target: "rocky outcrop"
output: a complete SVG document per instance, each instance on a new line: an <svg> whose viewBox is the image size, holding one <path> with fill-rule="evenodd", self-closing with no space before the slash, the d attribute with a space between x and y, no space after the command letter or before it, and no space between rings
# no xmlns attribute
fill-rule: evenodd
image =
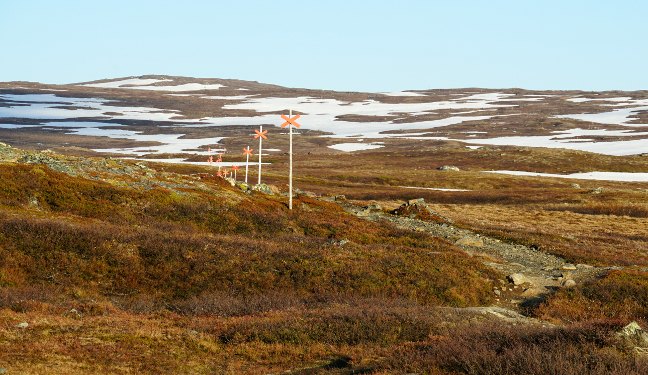
<svg viewBox="0 0 648 375"><path fill-rule="evenodd" d="M620 340L622 345L633 348L637 352L644 354L648 354L648 334L643 329L637 322L633 321L621 329L617 334L618 339Z"/></svg>
<svg viewBox="0 0 648 375"><path fill-rule="evenodd" d="M521 285L526 283L530 283L530 280L524 275L520 273L513 273L515 274L508 275L507 278L509 281L515 285Z"/></svg>
<svg viewBox="0 0 648 375"><path fill-rule="evenodd" d="M451 224L452 220L431 209L425 202L426 201L422 198L409 200L396 209L390 212L391 214L406 217L412 219L416 219L433 222L441 224Z"/></svg>

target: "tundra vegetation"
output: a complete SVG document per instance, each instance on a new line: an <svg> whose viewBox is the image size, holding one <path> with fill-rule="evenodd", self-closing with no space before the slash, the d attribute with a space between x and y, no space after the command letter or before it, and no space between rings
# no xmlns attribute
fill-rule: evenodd
<svg viewBox="0 0 648 375"><path fill-rule="evenodd" d="M298 186L321 193L345 194L352 204L380 203L385 211L407 198L424 197L428 205L458 226L504 241L526 244L572 261L616 268L583 283L548 294L545 301L530 309L519 310L529 316L503 320L474 308L504 303L492 290L505 282L505 276L487 265L487 259L467 253L452 242L421 231L400 229L383 221L369 221L346 212L335 200L300 193L289 212L285 195L245 191L213 176L207 168L58 155L53 153L24 151L4 146L0 177L0 367L11 373L282 373L426 373L437 374L550 373L639 374L648 372L648 361L614 334L631 320L647 325L648 299L646 192L637 184L607 182L599 194L590 191L599 181L577 189L566 181L479 174L469 171L429 172L423 184L445 184L462 181L467 192L398 189L420 177L401 172L399 181L366 176L361 169L350 175L301 177ZM278 184L283 176L269 171L269 179Z"/></svg>
<svg viewBox="0 0 648 375"><path fill-rule="evenodd" d="M491 174L483 170L521 170L552 173L587 171L646 172L648 163L646 156L615 157L575 151L488 145L474 150L453 142L385 141L385 149L348 154L330 151L327 138L305 134L296 137L296 186L301 189L290 212L285 195L243 190L215 176L213 169L200 166L141 162L93 157L90 149L58 147L67 155L0 146L0 367L9 374L154 373L296 373L545 374L549 373L648 374L648 359L631 345L615 333L632 321L648 325L648 191L645 183L586 181ZM501 260L471 252L442 236L355 216L345 206L372 207L386 215L408 199L423 198L431 211L400 210L400 214L472 232L505 243L518 244L601 270L572 287L549 290L539 300L527 305L521 287L513 286L496 266ZM264 171L265 181L285 192L286 155L273 154L263 158L273 165ZM246 146L233 136L223 141L234 150ZM68 141L72 136L50 132L47 140ZM12 129L4 134L29 141L27 133ZM157 95L149 93L156 106L166 108ZM441 165L457 166L458 171L438 171ZM199 108L187 98L187 112ZM452 188L466 191L436 191L429 188ZM285 142L280 134L270 140Z"/></svg>

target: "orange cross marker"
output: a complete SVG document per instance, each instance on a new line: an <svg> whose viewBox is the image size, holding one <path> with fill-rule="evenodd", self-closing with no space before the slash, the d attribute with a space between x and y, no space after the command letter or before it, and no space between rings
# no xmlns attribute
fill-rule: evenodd
<svg viewBox="0 0 648 375"><path fill-rule="evenodd" d="M240 169L240 167L238 166L232 166L232 170L235 170L236 171Z"/></svg>
<svg viewBox="0 0 648 375"><path fill-rule="evenodd" d="M254 139L258 139L260 136L263 139L268 139L266 135L268 131L267 130L263 131L259 132L261 131L255 129L255 131L256 135L254 135Z"/></svg>
<svg viewBox="0 0 648 375"><path fill-rule="evenodd" d="M286 121L280 126L283 128L285 128L287 126L292 125L298 128L300 128L300 126L302 126L295 121L301 117L299 114L298 114L293 117L289 117L285 115L282 114L280 117Z"/></svg>
<svg viewBox="0 0 648 375"><path fill-rule="evenodd" d="M252 153L253 149L247 148L243 148L243 155L248 155L252 156Z"/></svg>
<svg viewBox="0 0 648 375"><path fill-rule="evenodd" d="M293 168L293 127L300 128L300 124L295 121L302 117L298 114L293 117L292 109L289 110L289 115L287 116L282 113L280 117L285 121L281 126L282 128L289 127L289 195L289 209L292 210L292 206Z"/></svg>

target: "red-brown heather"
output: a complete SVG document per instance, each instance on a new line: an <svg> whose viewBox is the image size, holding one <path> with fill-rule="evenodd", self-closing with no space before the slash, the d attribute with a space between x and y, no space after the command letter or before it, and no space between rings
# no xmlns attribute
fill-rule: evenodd
<svg viewBox="0 0 648 375"><path fill-rule="evenodd" d="M632 321L648 325L648 191L645 183L514 176L484 172L506 170L561 174L584 172L648 172L646 155L613 156L573 150L508 146L465 147L471 133L497 137L540 137L576 130L613 135L595 136L597 141L639 140L646 120L643 111L631 119L634 135L624 126L610 126L555 116L609 110L606 100L625 95L641 101L646 92L597 93L598 101L573 102L568 99L594 95L582 92L533 92L511 88L500 93L515 105L477 111L491 119L421 130L438 139L383 138L378 149L346 153L329 147L344 141L310 128L307 114L294 138L294 210L288 210L288 135L277 126L267 126L262 193L215 176L216 167L119 159L123 154L93 150L160 146L159 142L74 134L68 127L26 118L3 118L2 140L16 147L0 144L0 368L8 374L166 373L223 374L354 374L647 374L642 335L626 340L616 333ZM423 96L398 97L287 88L244 81L148 76L143 79L181 84L217 84L219 99L198 91L188 96L172 96L165 92L83 86L0 83L4 108L31 106L29 100L15 104L8 95L32 94L55 88L58 98L102 98L113 105L174 111L178 120L261 116L258 111L233 107L243 92L252 98L317 98L344 103L372 102L390 106L461 100L466 90L427 90ZM224 136L220 141L194 149L144 155L151 158L180 158L205 163L207 150L227 163L245 161L240 150L257 143L250 136L257 126L175 126L174 121L112 120L100 128L130 130L149 136L183 133L183 141ZM334 121L406 124L455 116L449 109L436 112L377 116L344 113ZM70 115L69 122L86 120L74 117L80 106L50 103ZM250 160L249 181L257 181L256 154ZM493 90L469 90L493 97ZM281 122L280 110L267 113ZM575 136L570 142L590 142Z"/></svg>
<svg viewBox="0 0 648 375"><path fill-rule="evenodd" d="M244 191L216 177L207 168L165 164L139 164L121 160L65 156L49 153L44 163L7 162L0 164L0 364L14 373L139 373L269 373L290 370L294 373L429 373L433 374L562 373L567 368L594 374L642 374L648 369L648 362L615 337L616 330L634 320L646 325L648 273L644 271L646 203L633 184L605 183L602 194L591 194L588 185L576 190L562 181L489 175L476 181L470 171L454 173L427 172L436 185L460 181L468 188L487 187L481 191L449 192L401 189L417 176L404 173L396 181L360 170L347 176L329 174L329 170L296 179L301 188L321 193L346 194L347 200L337 202L303 194L296 196L293 211L288 210L286 196ZM508 289L504 274L487 265L496 259L465 251L451 240L423 231L397 227L388 221L363 219L344 210L345 205L380 203L383 213L399 206L403 199L424 197L429 210L414 206L400 208L399 215L474 232L503 241L528 245L581 263L623 267L545 296L544 302L519 310L530 316L501 320L479 306L500 306L516 310L503 299L524 299L523 289ZM269 169L268 180L279 184L283 176ZM10 149L21 155L40 153ZM493 288L504 290L501 296L493 294Z"/></svg>

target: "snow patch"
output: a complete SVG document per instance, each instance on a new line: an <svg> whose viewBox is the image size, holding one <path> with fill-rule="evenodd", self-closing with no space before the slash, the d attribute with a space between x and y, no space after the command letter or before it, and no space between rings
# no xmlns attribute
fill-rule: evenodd
<svg viewBox="0 0 648 375"><path fill-rule="evenodd" d="M427 96L427 95L420 93L408 91L400 91L398 92L382 92L378 93L386 96L399 97L416 97Z"/></svg>
<svg viewBox="0 0 648 375"><path fill-rule="evenodd" d="M171 86L148 86L126 87L132 89L144 90L161 91L171 91L175 92L192 91L213 90L217 90L226 86L219 84L205 84L193 83L184 84Z"/></svg>
<svg viewBox="0 0 648 375"><path fill-rule="evenodd" d="M168 82L173 81L168 79L150 79L132 78L122 80L99 83L87 84L79 85L89 87L108 88L122 88L122 86L143 86L150 85L155 83L164 82Z"/></svg>
<svg viewBox="0 0 648 375"><path fill-rule="evenodd" d="M631 182L648 182L648 173L611 172L591 172L568 174L567 175L559 174L542 173L521 171L500 170L498 171L484 171L487 173L492 173L513 175L520 176L547 177L592 180L612 181Z"/></svg>
<svg viewBox="0 0 648 375"><path fill-rule="evenodd" d="M383 145L371 143L365 144L367 143L342 143L329 146L327 147L334 149L345 152L350 152L368 150L376 149L384 147Z"/></svg>

